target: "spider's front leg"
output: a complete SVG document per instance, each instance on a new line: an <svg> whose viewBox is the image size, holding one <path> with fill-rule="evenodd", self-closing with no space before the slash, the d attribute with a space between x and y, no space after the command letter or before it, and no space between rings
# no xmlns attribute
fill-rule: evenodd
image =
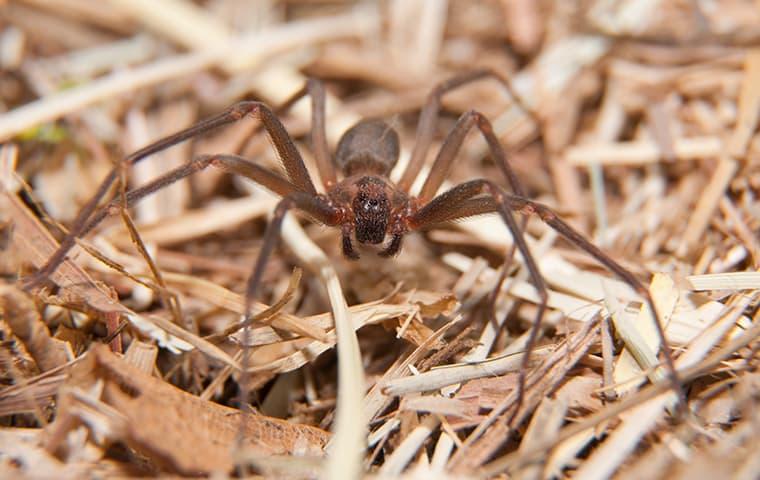
<svg viewBox="0 0 760 480"><path fill-rule="evenodd" d="M409 219L410 226L414 229L424 229L447 222L484 213L497 212L510 230L517 248L522 255L534 286L539 297L538 310L528 335L518 375L517 392L512 418L516 415L523 401L527 371L532 351L548 301L548 288L529 249L521 228L515 219L510 208L505 207L506 198L523 198L510 196L494 183L487 180L472 180L458 185L436 197L424 206ZM477 197L482 194L488 194L490 197Z"/></svg>
<svg viewBox="0 0 760 480"><path fill-rule="evenodd" d="M107 217L116 214L123 208L130 208L144 198L174 183L213 166L227 172L245 177L284 197L299 191L297 187L287 179L239 156L218 154L219 155L202 155L189 162L166 173L141 187L128 191L125 196L126 205L122 204L121 200L114 200L96 211L81 229L81 235L86 235L91 231Z"/></svg>

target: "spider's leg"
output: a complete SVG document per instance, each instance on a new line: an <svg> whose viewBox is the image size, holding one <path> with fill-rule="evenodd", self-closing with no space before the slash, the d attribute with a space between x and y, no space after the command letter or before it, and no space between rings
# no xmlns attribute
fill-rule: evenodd
<svg viewBox="0 0 760 480"><path fill-rule="evenodd" d="M278 241L283 221L287 212L294 207L304 211L317 221L327 225L338 225L341 219L340 211L331 205L319 196L297 191L284 197L280 200L266 229L261 249L250 275L247 280L244 301L244 314L243 325L245 325L244 334L247 339L250 328L253 304L267 263ZM240 394L240 408L243 409L249 392L248 382L249 376L245 369L250 365L250 347L244 346L241 364L244 369L239 382Z"/></svg>
<svg viewBox="0 0 760 480"><path fill-rule="evenodd" d="M504 149L494 133L491 123L487 118L477 111L468 111L460 116L457 122L445 139L423 186L420 195L421 201L425 202L432 199L448 175L468 132L474 127L478 129L486 141L492 157L515 194L522 197L526 196L521 183L509 164L506 153ZM497 324L501 324L500 319L496 319L496 302L503 283L508 274L517 244L513 244L507 253L496 285L489 298L490 310ZM528 218L522 218L521 229L524 230Z"/></svg>
<svg viewBox="0 0 760 480"><path fill-rule="evenodd" d="M512 414L513 419L522 404L524 396L526 376L531 354L547 304L548 296L548 289L524 238L522 230L512 214L512 210L504 206L504 191L492 182L485 180L475 180L460 184L436 197L415 213L409 220L409 224L415 229L424 229L443 222L491 211L499 213L512 235L516 246L522 255L533 284L537 291L539 297L538 310L529 332L518 376L516 401ZM484 193L490 194L490 198L485 201L475 197Z"/></svg>
<svg viewBox="0 0 760 480"><path fill-rule="evenodd" d="M403 191L408 192L424 163L434 134L436 121L440 111L442 96L451 91L479 80L491 78L499 82L506 90L512 99L540 128L542 124L538 115L528 106L512 87L511 82L494 70L485 68L466 72L442 82L431 92L421 113L417 129L417 137L410 161L398 184ZM508 181L514 193L521 196L526 196L519 181L508 163L501 144L497 139L489 122L481 115L474 112L469 112L462 115L454 129L448 135L423 188L424 202L432 199L447 175L461 145L467 133L473 125L477 124L488 144L494 159ZM515 252L514 244L506 255L499 279L489 299L491 314L495 316L497 297L508 271ZM526 227L524 218L522 228Z"/></svg>
<svg viewBox="0 0 760 480"><path fill-rule="evenodd" d="M341 221L340 211L328 203L320 197L302 192L293 192L280 200L265 232L262 246L253 270L247 282L245 297L245 314L246 318L251 315L251 308L267 261L277 242L285 214L294 207L305 212L317 221L326 225L335 226Z"/></svg>
<svg viewBox="0 0 760 480"><path fill-rule="evenodd" d="M58 268L74 245L76 239L82 235L98 205L119 176L123 166L131 166L151 155L194 137L239 120L248 115L254 116L260 120L270 137L278 153L293 184L302 191L316 195L316 191L301 157L292 140L282 124L267 106L259 102L244 101L236 104L217 116L202 121L188 128L159 140L127 156L120 165L115 166L100 184L95 194L85 205L75 219L69 232L64 238L56 251L39 271L25 282L28 289L39 285Z"/></svg>
<svg viewBox="0 0 760 480"><path fill-rule="evenodd" d="M284 217L288 210L294 207L304 211L317 221L327 225L338 225L341 220L340 211L324 200L321 196L301 191L290 181L241 157L230 155L203 155L190 162L171 171L141 187L126 193L126 207L130 207L143 198L167 186L204 169L211 165L232 173L242 175L283 196L277 206L273 217L266 230L261 250L251 274L246 282L244 319L246 326L250 321L252 307L267 262L276 244ZM90 231L104 219L121 211L124 206L117 200L97 210L83 229L84 234ZM245 362L241 365L249 365Z"/></svg>
<svg viewBox="0 0 760 480"><path fill-rule="evenodd" d="M466 136L473 127L477 128L483 136L496 163L515 194L522 197L526 196L521 183L508 162L506 153L494 133L490 121L483 115L477 111L471 110L461 115L452 129L447 136L432 166L429 174L423 185L419 198L422 202L428 202L433 198L449 174Z"/></svg>
<svg viewBox="0 0 760 480"><path fill-rule="evenodd" d="M337 176L335 167L330 155L326 135L326 107L325 103L326 95L323 83L317 79L310 78L302 88L294 94L275 111L280 115L288 110L303 97L307 95L311 97L311 142L317 168L325 189L330 190L337 182Z"/></svg>
<svg viewBox="0 0 760 480"><path fill-rule="evenodd" d="M680 402L684 402L683 393L675 366L671 349L666 337L660 316L655 306L651 295L638 278L606 254L563 220L547 206L522 197L511 195L489 180L473 180L456 186L436 197L412 216L408 222L416 229L424 229L436 224L488 212L498 212L514 236L516 244L524 258L534 284L539 292L541 302L536 320L531 328L518 379L518 391L516 412L520 405L529 358L546 302L546 285L511 212L515 211L528 215L538 215L541 220L578 248L587 253L639 293L643 298L653 313L658 335L662 344L665 361L674 392L678 394ZM487 193L489 197L477 197Z"/></svg>
<svg viewBox="0 0 760 480"><path fill-rule="evenodd" d="M672 350L667 340L661 319L649 290L628 270L614 260L567 223L548 207L538 202L505 194L504 205L514 211L519 211L525 214L534 214L539 216L541 220L555 230L567 240L581 250L586 252L634 289L637 293L643 297L654 317L654 321L659 339L662 345L665 362L674 392L678 395L680 405L685 406L685 398L675 366Z"/></svg>
<svg viewBox="0 0 760 480"><path fill-rule="evenodd" d="M115 200L97 210L91 217L87 224L81 228L81 235L85 235L91 231L108 216L116 214L123 208L131 207L144 198L180 180L205 169L210 165L228 172L246 177L283 197L298 191L297 187L283 177L241 157L234 155L202 155L185 164L174 169L155 179L141 187L126 192L126 205L122 204L121 200Z"/></svg>
<svg viewBox="0 0 760 480"><path fill-rule="evenodd" d="M475 126L487 141L490 152L505 178L514 192L523 198L524 194L522 186L509 163L505 152L495 135L491 123L478 111L469 111L462 114L444 141L420 193L419 199L422 204L429 202L431 208L425 207L423 216L438 217L434 220L429 217L425 223L431 224L451 216L451 210L458 210L458 214L469 213L464 208L481 208L485 206L472 203L474 199L466 192L453 189L437 198L433 198L447 176L459 152L468 132ZM520 250L541 300L534 325L529 334L523 365L527 368L530 355L546 305L546 285L533 260L530 256L522 234L527 218L522 220L522 225L517 225L510 211L503 212L496 201L496 205L485 205L493 211L498 211L513 234L514 244L505 257L499 280L490 299L493 313L496 299L513 257L515 248ZM521 369L518 384L517 406L512 413L517 411L522 403L525 377L525 369Z"/></svg>
<svg viewBox="0 0 760 480"><path fill-rule="evenodd" d="M513 100L529 115L537 120L535 114L523 103L521 98L514 91L509 80L492 70L487 68L466 72L446 80L439 84L431 91L421 112L416 132L416 138L410 161L407 167L398 183L398 187L404 191L408 192L424 163L434 136L436 122L440 111L442 98L446 93L479 80L491 78L499 82L507 91ZM522 194L521 190L514 193Z"/></svg>

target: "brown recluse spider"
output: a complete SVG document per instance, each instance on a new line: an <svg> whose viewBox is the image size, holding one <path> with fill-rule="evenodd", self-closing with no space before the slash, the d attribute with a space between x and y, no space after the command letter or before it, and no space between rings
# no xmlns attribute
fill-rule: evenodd
<svg viewBox="0 0 760 480"><path fill-rule="evenodd" d="M126 193L126 207L164 187L212 165L225 171L247 177L282 197L266 230L261 250L245 288L245 324L249 323L252 305L267 261L276 244L285 213L292 208L301 210L320 223L341 228L343 254L350 259L359 258L351 238L362 244L381 244L389 238L380 255L392 256L400 251L405 233L485 213L498 213L511 232L539 296L538 312L529 332L518 380L515 413L522 402L529 359L547 303L547 287L512 212L538 216L568 241L589 254L638 292L653 312L672 386L682 403L683 397L671 352L650 293L637 278L561 219L549 207L526 198L488 119L474 110L463 113L445 139L418 196L410 195L409 190L422 167L433 138L442 96L453 89L483 78L494 78L510 90L507 81L491 70L476 70L452 78L440 84L431 92L421 113L412 157L399 182L395 185L387 178L399 157L399 139L396 132L382 120L362 120L348 130L339 141L333 162L330 155L325 134L325 93L321 82L312 79L277 111L284 112L306 95L310 96L312 111L311 141L317 169L327 192L318 193L296 146L275 113L262 102L241 101L220 114L151 144L131 154L108 174L93 197L82 209L58 249L27 284L38 285L59 267L78 237L85 235L107 216L119 211L121 205L115 200L96 211L98 205L118 177L121 169L178 143L248 116L256 117L268 134L284 166L287 176L272 172L239 156L222 154L200 156L145 185ZM448 174L466 136L474 126L485 139L492 157L515 194L510 194L491 179L478 179L464 182L436 196Z"/></svg>

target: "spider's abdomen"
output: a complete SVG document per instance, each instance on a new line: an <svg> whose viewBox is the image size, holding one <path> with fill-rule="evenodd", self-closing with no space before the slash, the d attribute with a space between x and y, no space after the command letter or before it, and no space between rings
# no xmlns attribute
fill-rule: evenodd
<svg viewBox="0 0 760 480"><path fill-rule="evenodd" d="M338 168L347 176L365 173L387 176L395 165L398 159L400 149L398 135L392 127L382 120L373 119L360 121L343 134L338 144L335 156L335 162Z"/></svg>

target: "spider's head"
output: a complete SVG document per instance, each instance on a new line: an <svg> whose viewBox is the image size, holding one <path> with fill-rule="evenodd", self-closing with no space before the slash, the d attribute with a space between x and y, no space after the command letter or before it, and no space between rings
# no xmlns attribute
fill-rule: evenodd
<svg viewBox="0 0 760 480"><path fill-rule="evenodd" d="M363 177L357 183L358 189L352 203L352 208L354 216L354 230L357 241L361 243L379 244L384 240L390 215L390 202L386 190L386 185L382 180L372 177Z"/></svg>

